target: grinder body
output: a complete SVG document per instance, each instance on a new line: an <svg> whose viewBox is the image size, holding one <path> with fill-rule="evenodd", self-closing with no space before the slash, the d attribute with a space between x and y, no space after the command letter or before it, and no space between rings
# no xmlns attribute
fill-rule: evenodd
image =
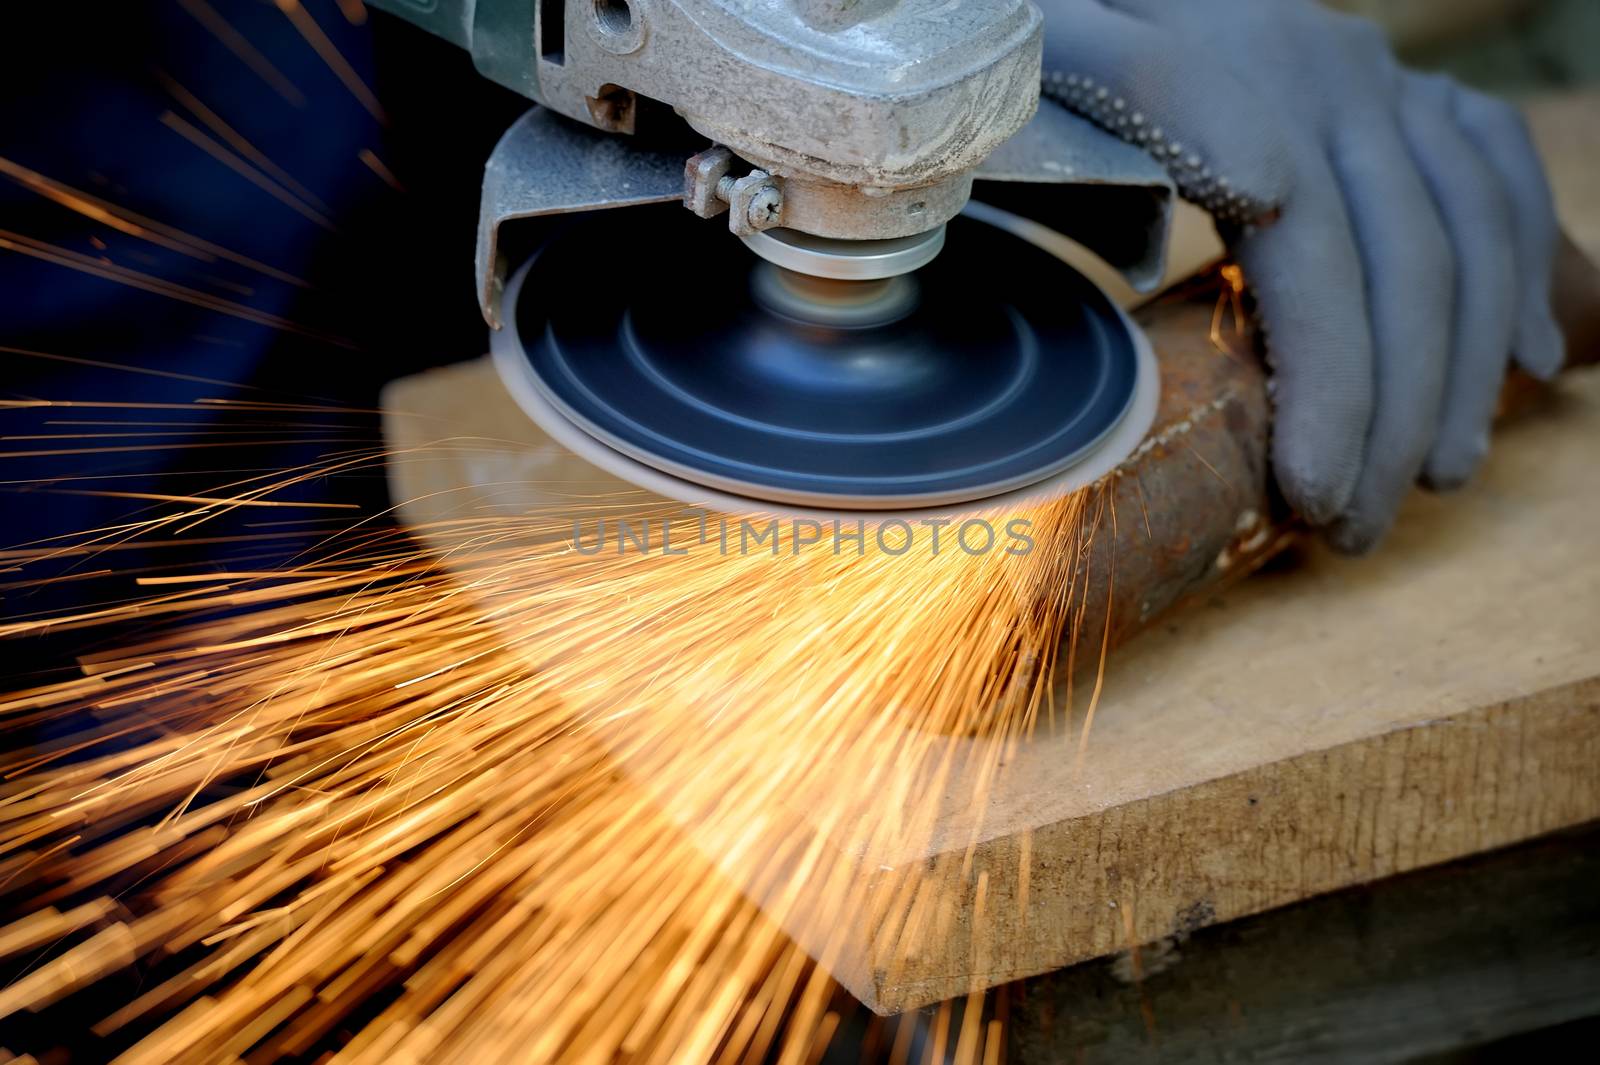
<svg viewBox="0 0 1600 1065"><path fill-rule="evenodd" d="M932 230L957 214L968 198L976 166L1027 122L1038 104L1042 16L1027 0L601 0L376 0L376 6L392 11L467 49L482 74L571 119L611 133L639 133L652 119L651 101L768 176L780 207L764 213L759 228L782 226L829 238L872 239L907 236ZM748 208L729 217L745 228Z"/></svg>
<svg viewBox="0 0 1600 1065"><path fill-rule="evenodd" d="M758 502L865 511L967 503L1024 489L1092 460L1130 410L1147 408L1154 382L1130 323L1035 237L997 235L959 216L973 197L1077 240L1144 289L1160 279L1174 191L1166 171L1147 155L1052 103L1040 104L1041 13L1025 0L374 0L469 51L481 72L540 104L510 128L486 164L477 249L478 294L486 321L516 338L500 364L533 420L626 457L631 469L672 475L686 499L704 488ZM675 202L706 222L635 209ZM961 262L929 265L945 246L947 223ZM700 151L660 132L707 138ZM723 219L744 250L716 233Z"/></svg>

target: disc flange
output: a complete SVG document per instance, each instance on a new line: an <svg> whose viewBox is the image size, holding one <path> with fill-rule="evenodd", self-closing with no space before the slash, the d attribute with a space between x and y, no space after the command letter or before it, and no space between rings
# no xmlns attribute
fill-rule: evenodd
<svg viewBox="0 0 1600 1065"><path fill-rule="evenodd" d="M1089 454L1120 424L1134 401L1141 366L1136 332L1098 289L1054 256L1006 230L965 217L950 223L943 255L914 274L915 295L883 318L815 317L761 296L757 260L737 242L712 240L685 212L637 210L585 215L551 237L509 290L508 333L495 344L503 370L513 361L539 401L523 403L538 420L555 415L623 457L676 480L749 499L831 510L890 510L947 506L1011 492L1056 477ZM697 251L688 269L681 253L688 246Z"/></svg>

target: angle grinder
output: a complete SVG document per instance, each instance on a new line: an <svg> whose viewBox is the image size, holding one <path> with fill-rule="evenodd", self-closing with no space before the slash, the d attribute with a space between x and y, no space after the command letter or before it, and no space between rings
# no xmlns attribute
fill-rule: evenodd
<svg viewBox="0 0 1600 1065"><path fill-rule="evenodd" d="M1160 278L1175 188L1152 157L1040 96L1041 13L1029 0L986 0L952 9L933 0L765 0L758 4L697 0L374 0L382 7L464 48L483 75L537 103L501 140L486 165L477 254L480 304L496 335L492 346L509 388L544 430L627 480L687 501L860 511L955 507L1078 483L1133 448L1152 411L1156 376L1137 332L1103 293L995 209L1069 235L1142 289Z"/></svg>

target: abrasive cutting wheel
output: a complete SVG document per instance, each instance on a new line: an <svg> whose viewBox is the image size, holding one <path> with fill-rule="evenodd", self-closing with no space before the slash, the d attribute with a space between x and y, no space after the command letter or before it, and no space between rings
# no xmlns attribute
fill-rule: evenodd
<svg viewBox="0 0 1600 1065"><path fill-rule="evenodd" d="M1035 489L1072 487L1107 472L1139 442L1153 416L1157 376L1148 346L1131 322L1090 281L1010 227L963 216L949 223L942 254L911 274L869 281L828 281L766 263L736 241L717 240L687 211L642 209L582 215L559 228L505 289L505 327L493 342L497 364L514 397L552 437L635 484L694 503L727 499L824 510L883 511L947 507Z"/></svg>

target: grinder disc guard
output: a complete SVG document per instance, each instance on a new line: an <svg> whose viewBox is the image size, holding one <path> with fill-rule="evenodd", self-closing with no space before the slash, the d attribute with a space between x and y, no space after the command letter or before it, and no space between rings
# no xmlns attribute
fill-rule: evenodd
<svg viewBox="0 0 1600 1065"><path fill-rule="evenodd" d="M942 506L985 498L1046 480L1078 462L1117 426L1133 402L1139 375L1138 348L1127 320L1096 287L1056 257L1006 230L964 216L950 222L942 255L913 275L812 300L809 279L781 272L680 209L597 212L568 222L540 249L509 296L508 331L547 416L553 411L621 455L688 482L747 498L828 509L875 510Z"/></svg>

